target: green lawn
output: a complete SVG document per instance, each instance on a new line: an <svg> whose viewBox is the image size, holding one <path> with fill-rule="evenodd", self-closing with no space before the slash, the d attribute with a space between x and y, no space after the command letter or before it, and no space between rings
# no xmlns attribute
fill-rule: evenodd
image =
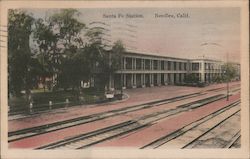
<svg viewBox="0 0 250 159"><path fill-rule="evenodd" d="M66 105L66 99L70 100L69 101L69 105L85 104L101 102L105 100L105 97L103 92L96 91L95 89L91 88L85 88L87 89L83 89L82 94L80 97L80 101L77 97L77 91L70 90L66 91L62 90L51 92L53 91L45 91L45 93L43 89L36 90L32 90L32 96L34 109L36 107L40 107L45 106L43 107L48 107L49 103L49 101L52 101L53 105L57 105L57 107L64 106ZM29 103L27 101L25 97L25 95L24 95L20 97L15 97L11 98L8 102L11 110L20 110L24 108L28 108L29 107Z"/></svg>

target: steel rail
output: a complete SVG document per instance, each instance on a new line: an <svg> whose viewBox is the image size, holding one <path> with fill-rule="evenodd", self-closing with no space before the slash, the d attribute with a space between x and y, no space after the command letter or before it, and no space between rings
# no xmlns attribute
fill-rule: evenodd
<svg viewBox="0 0 250 159"><path fill-rule="evenodd" d="M8 142L11 142L35 136L67 128L92 122L110 117L111 117L127 113L144 109L147 109L152 107L174 102L186 99L203 95L204 94L198 93L192 93L194 94L190 94L162 100L155 101L143 104L128 107L109 111L80 117L67 120L48 124L19 130L11 132L8 133L9 139L8 137ZM196 108L203 105L202 102L205 101L221 96L222 98L222 94L218 96L214 96L203 99L189 103L178 106L179 107L187 107L190 105L194 104Z"/></svg>
<svg viewBox="0 0 250 159"><path fill-rule="evenodd" d="M8 134L9 139L8 142L11 142L29 137L46 133L70 127L88 123L114 116L123 114L128 113L134 111L138 111L138 110L150 108L154 106L157 106L178 101L195 97L203 95L204 94L198 93L193 93L195 94L190 94L162 100L155 101L137 105L127 107L114 110L107 111L105 112L88 115L75 118L58 122L56 122L39 126L28 128L10 132ZM56 127L54 130L53 127ZM59 125L60 128L58 128ZM50 130L49 131L45 131L48 130ZM53 129L51 130L48 129Z"/></svg>
<svg viewBox="0 0 250 159"><path fill-rule="evenodd" d="M232 103L227 105L227 106L223 108L204 117L189 124L188 124L181 128L154 141L140 148L141 149L150 148L154 148L154 149L159 147L172 140L178 137L179 137L187 132L213 118L234 107L238 105L240 102L240 100L237 101Z"/></svg>
<svg viewBox="0 0 250 159"><path fill-rule="evenodd" d="M233 146L237 141L237 139L238 141L241 136L241 132L240 134L241 131L239 130L233 137L230 141L225 147L226 148L232 148Z"/></svg>
<svg viewBox="0 0 250 159"><path fill-rule="evenodd" d="M207 134L211 131L215 129L217 127L224 123L229 119L239 112L241 111L239 110L229 116L227 117L223 120L212 127L205 132L203 133L193 140L185 145L185 146L182 147L182 149L186 148L190 145L194 143L202 137Z"/></svg>
<svg viewBox="0 0 250 159"><path fill-rule="evenodd" d="M93 145L112 138L125 134L129 132L135 131L143 127L148 126L153 124L157 121L170 116L176 115L180 113L185 111L189 111L191 109L195 109L207 104L220 100L227 97L224 95L217 95L212 98L199 100L195 102L191 102L189 106L188 107L186 103L182 106L177 107L176 109L172 109L160 112L153 113L143 117L138 118L133 120L135 123L126 127L122 126L117 129L114 130L112 125L104 130L109 130L104 132L101 130L94 131L89 133L94 135L89 136L85 134L80 135L66 140L67 141L63 140L58 142L43 146L37 149L53 149L57 148L70 147L74 149L79 149L86 148ZM96 132L103 132L101 133L96 135L95 136Z"/></svg>

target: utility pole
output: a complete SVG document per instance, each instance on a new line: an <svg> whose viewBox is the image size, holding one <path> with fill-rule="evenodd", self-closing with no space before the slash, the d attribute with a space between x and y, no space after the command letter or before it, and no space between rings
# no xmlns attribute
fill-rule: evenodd
<svg viewBox="0 0 250 159"><path fill-rule="evenodd" d="M226 52L226 57L227 55L226 60L226 70L224 71L226 78L226 85L227 89L226 92L227 90L226 95L226 100L229 101L229 75L228 60L228 52ZM202 43L201 46L212 45L218 46L222 48L225 48L223 46L217 43Z"/></svg>
<svg viewBox="0 0 250 159"><path fill-rule="evenodd" d="M226 98L228 102L229 100L229 79L228 72L229 74L228 70L229 72L228 68L229 70L228 65L228 51L227 54L227 66L226 70L227 82L227 98Z"/></svg>
<svg viewBox="0 0 250 159"><path fill-rule="evenodd" d="M112 76L111 78L111 73L109 70L109 86L108 91L111 91L112 85L112 80L111 82L112 78L111 80ZM109 52L109 68L111 71L111 52Z"/></svg>
<svg viewBox="0 0 250 159"><path fill-rule="evenodd" d="M123 62L123 57L121 52L120 59L120 67L121 77L120 75L121 79L120 82L121 80L120 86L121 84L121 99L122 101L123 91L123 77L124 79L122 72L123 74L123 67L124 63Z"/></svg>

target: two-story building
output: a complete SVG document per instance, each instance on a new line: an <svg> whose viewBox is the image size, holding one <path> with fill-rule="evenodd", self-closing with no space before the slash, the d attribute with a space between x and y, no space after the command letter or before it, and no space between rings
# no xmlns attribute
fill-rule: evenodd
<svg viewBox="0 0 250 159"><path fill-rule="evenodd" d="M122 87L124 89L128 88L147 87L157 86L164 85L173 85L183 83L185 79L188 74L192 74L198 78L200 82L211 83L216 76L220 76L223 74L222 67L224 62L216 60L206 59L190 59L170 57L150 54L151 53L147 53L132 51L126 51L122 56L121 63L122 65L121 69L116 71L115 74L111 76L110 80L110 84L109 88L114 89L112 88L118 89ZM240 65L239 64L234 64L237 68L239 76Z"/></svg>

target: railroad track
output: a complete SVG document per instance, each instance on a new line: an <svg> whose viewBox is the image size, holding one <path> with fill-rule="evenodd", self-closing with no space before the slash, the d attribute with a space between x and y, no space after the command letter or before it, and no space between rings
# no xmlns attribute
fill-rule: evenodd
<svg viewBox="0 0 250 159"><path fill-rule="evenodd" d="M37 148L40 149L82 149L96 144L116 137L127 133L132 132L145 127L150 126L157 121L170 116L176 115L183 112L188 111L191 109L195 109L197 108L224 98L227 97L224 95L217 95L212 97L204 99L194 102L192 102L188 104L184 104L179 106L175 109L165 110L167 111L162 111L154 113L129 121L129 123L125 122L102 129L77 136L64 140L54 143Z"/></svg>
<svg viewBox="0 0 250 159"><path fill-rule="evenodd" d="M130 121L132 120L115 125L102 129L92 132L81 135L68 139L55 143L37 148L38 149L80 149L85 148L90 146L104 141L116 137L120 136L127 133L141 129L145 127L150 126L149 124L141 124L135 121Z"/></svg>
<svg viewBox="0 0 250 159"><path fill-rule="evenodd" d="M225 147L226 148L236 148L240 147L240 140L241 136L240 129L233 137L230 141Z"/></svg>
<svg viewBox="0 0 250 159"><path fill-rule="evenodd" d="M201 138L203 138L210 134L211 134L215 137L212 138L214 143L214 146L217 146L217 144L221 144L222 141L227 143L226 146L223 142L223 145L218 147L219 148L229 148L233 145L240 135L239 130L234 136L236 136L236 140L233 136L228 142L227 140L224 141L220 139L222 138L217 139L213 132L212 134L211 132L217 128L217 129L221 127L221 125L225 124L227 122L240 113L240 110L239 110L227 117L225 119L218 123L214 126L209 129L199 136L189 143L185 145L182 149L187 148L194 148L205 147L203 146L205 142L203 142ZM210 140L209 138L204 141L209 140Z"/></svg>
<svg viewBox="0 0 250 159"><path fill-rule="evenodd" d="M233 114L239 111L239 108L236 107L240 104L240 101L239 100L233 103L232 103L221 109L202 118L187 125L182 128L179 129L172 133L162 137L140 148L143 149L148 148L152 148L154 149L163 147L168 148L173 148L173 144L175 148L181 148L185 147L185 145L184 141L187 140L191 140L190 143L195 139L192 140L192 137L196 135L193 134L199 134L200 132L201 136L204 132L208 132L207 128L208 129L210 130L213 128L209 128L209 126L213 127L214 122L215 124L219 119L219 123L221 122L221 118L224 118L223 115L229 112L225 112L230 110L232 113ZM197 132L197 131L193 129L197 129L200 125L201 128L201 125L205 125L205 127L203 127L204 131ZM206 122L209 121L210 121L211 124L210 125ZM185 135L187 136L185 139ZM198 138L199 137L195 138L198 139Z"/></svg>
<svg viewBox="0 0 250 159"><path fill-rule="evenodd" d="M63 121L48 124L35 127L29 128L24 129L11 132L8 133L8 142L12 142L15 141L34 136L59 130L79 125L104 119L106 118L115 116L127 113L144 109L147 109L155 106L159 106L165 104L172 103L178 101L195 97L200 96L205 94L205 92L197 92L199 93L194 93L176 97L172 98L155 101L143 104L118 109L100 113L80 117ZM191 104L193 103L188 103L187 106ZM207 98L203 100L210 100ZM198 103L202 101L202 100L199 100ZM186 105L182 105L183 108Z"/></svg>
<svg viewBox="0 0 250 159"><path fill-rule="evenodd" d="M127 113L144 109L150 108L154 106L157 106L182 100L191 98L203 95L202 93L195 93L182 96L167 99L155 101L143 104L132 106L127 107L118 109L90 115L80 117L63 121L48 124L19 130L11 132L8 133L8 142L12 142L18 140L42 134L54 131L71 127L92 122L110 117Z"/></svg>

